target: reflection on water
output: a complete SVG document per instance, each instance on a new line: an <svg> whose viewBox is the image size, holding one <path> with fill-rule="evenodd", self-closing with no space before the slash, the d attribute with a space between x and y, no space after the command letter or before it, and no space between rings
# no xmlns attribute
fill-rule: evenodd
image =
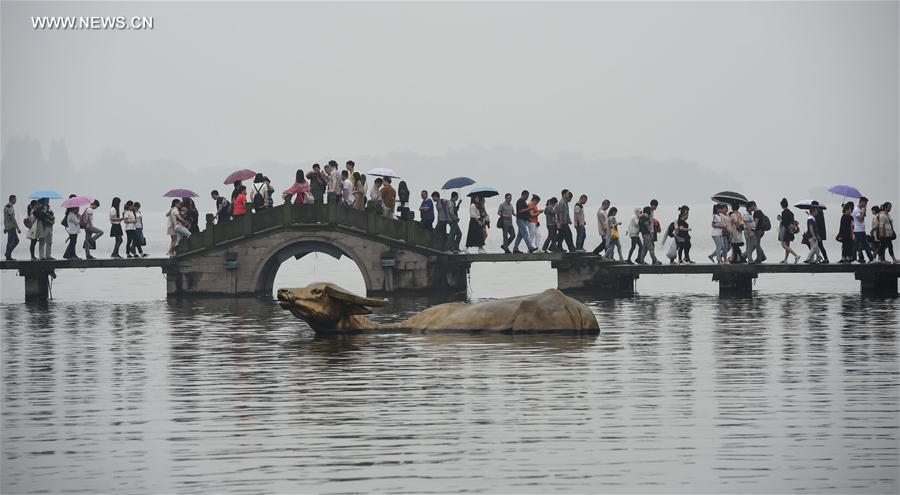
<svg viewBox="0 0 900 495"><path fill-rule="evenodd" d="M270 301L217 299L115 304L2 305L2 493L49 491L123 492L262 491L272 492L455 491L826 492L898 492L898 373L896 300L869 300L856 295L761 296L751 299L720 299L714 296L641 296L629 299L584 300L597 314L603 332L597 337L394 333L315 337L307 326ZM393 321L445 300L404 298L372 315L377 321Z"/></svg>

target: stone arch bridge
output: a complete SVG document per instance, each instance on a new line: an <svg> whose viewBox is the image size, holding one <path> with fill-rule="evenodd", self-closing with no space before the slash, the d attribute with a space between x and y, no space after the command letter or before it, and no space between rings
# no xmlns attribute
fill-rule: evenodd
<svg viewBox="0 0 900 495"><path fill-rule="evenodd" d="M421 228L419 222L403 221L335 204L326 205L283 205L259 211L234 221L215 225L208 221L206 229L182 242L176 250L177 262L166 268L168 294L173 295L268 295L272 293L275 275L281 263L292 257L298 259L312 252L320 252L339 258L346 256L360 269L368 293L399 292L407 290L466 290L469 263L448 263L444 250L445 238L431 230Z"/></svg>

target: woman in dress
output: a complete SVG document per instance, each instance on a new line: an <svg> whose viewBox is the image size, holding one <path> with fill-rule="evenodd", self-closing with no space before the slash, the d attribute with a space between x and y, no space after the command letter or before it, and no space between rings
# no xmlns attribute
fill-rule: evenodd
<svg viewBox="0 0 900 495"><path fill-rule="evenodd" d="M306 196L310 189L309 183L306 179L302 170L298 169L295 176L295 184L294 189L295 193L293 203L295 205L301 205L306 203Z"/></svg>
<svg viewBox="0 0 900 495"><path fill-rule="evenodd" d="M842 248L842 255L839 263L851 263L854 255L853 221L851 213L854 208L853 202L848 202L842 206L842 215L840 221L837 239L841 244Z"/></svg>
<svg viewBox="0 0 900 495"><path fill-rule="evenodd" d="M140 210L141 206L140 202L134 202L132 209L135 217L135 244L134 248L136 249L135 257L145 257L148 255L143 252L142 246L146 244L145 238L143 232L143 216Z"/></svg>
<svg viewBox="0 0 900 495"><path fill-rule="evenodd" d="M483 198L477 197L472 197L470 201L468 229L466 239L466 248L477 247L479 253L486 253L483 247L485 241L483 233L484 224L481 210L479 207L479 202L483 202Z"/></svg>
<svg viewBox="0 0 900 495"><path fill-rule="evenodd" d="M27 228L25 238L30 240L30 245L29 247L31 259L36 261L35 250L39 239L36 236L36 226L37 220L34 213L38 206L37 200L31 200L27 207L27 211L25 217L24 224Z"/></svg>
<svg viewBox="0 0 900 495"><path fill-rule="evenodd" d="M115 239L115 243L111 258L122 258L119 253L119 249L122 244L123 230L121 224L122 218L120 208L121 199L117 197L114 197L111 203L111 207L109 211L109 218L111 223L110 236Z"/></svg>

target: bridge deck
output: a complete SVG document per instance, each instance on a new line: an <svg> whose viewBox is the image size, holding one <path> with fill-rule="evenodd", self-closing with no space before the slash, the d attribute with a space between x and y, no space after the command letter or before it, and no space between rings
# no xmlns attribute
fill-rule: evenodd
<svg viewBox="0 0 900 495"><path fill-rule="evenodd" d="M62 260L34 260L0 261L0 270L13 270L46 271L59 269L117 268L129 268L134 267L149 268L166 267L176 264L172 258L147 258L100 259Z"/></svg>
<svg viewBox="0 0 900 495"><path fill-rule="evenodd" d="M857 264L790 264L770 263L745 265L699 263L692 265L633 265L617 262L602 262L590 255L581 254L535 253L508 254L502 253L446 255L447 261L468 263L481 262L532 262L536 261L560 263L572 262L577 263L590 263L596 267L625 274L706 274L729 273L850 273L865 272L900 273L900 264L885 264L877 263L861 265ZM148 258L129 259L59 260L38 260L0 261L0 270L13 270L46 271L58 269L121 268L164 268L175 265L175 260L171 258Z"/></svg>

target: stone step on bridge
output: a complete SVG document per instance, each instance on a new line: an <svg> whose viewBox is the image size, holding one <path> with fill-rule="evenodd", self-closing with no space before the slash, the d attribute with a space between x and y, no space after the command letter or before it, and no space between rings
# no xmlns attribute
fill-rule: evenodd
<svg viewBox="0 0 900 495"><path fill-rule="evenodd" d="M271 295L278 267L289 258L299 259L312 252L321 252L339 258L346 256L360 269L368 294L410 291L464 291L467 285L468 263L447 263L444 251L446 238L432 230L422 228L420 222L400 220L338 204L310 205L285 204L246 215L230 222L213 224L208 214L206 229L181 242L176 250L176 266L166 269L168 295Z"/></svg>

